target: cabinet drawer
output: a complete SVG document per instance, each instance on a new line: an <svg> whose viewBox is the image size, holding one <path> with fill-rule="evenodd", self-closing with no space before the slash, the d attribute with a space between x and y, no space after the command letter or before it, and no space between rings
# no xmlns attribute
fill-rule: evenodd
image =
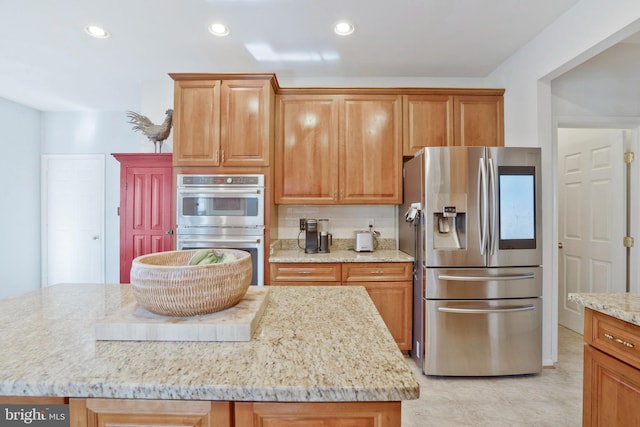
<svg viewBox="0 0 640 427"><path fill-rule="evenodd" d="M347 263L343 264L342 273L342 282L364 282L387 281L403 281L412 280L413 263L403 263L382 262L378 263Z"/></svg>
<svg viewBox="0 0 640 427"><path fill-rule="evenodd" d="M340 282L341 278L341 263L273 263L270 267L271 284L280 284L274 282L291 282L290 284L294 284L293 282Z"/></svg>
<svg viewBox="0 0 640 427"><path fill-rule="evenodd" d="M635 367L640 369L640 327L585 307L585 325L584 336L585 342Z"/></svg>

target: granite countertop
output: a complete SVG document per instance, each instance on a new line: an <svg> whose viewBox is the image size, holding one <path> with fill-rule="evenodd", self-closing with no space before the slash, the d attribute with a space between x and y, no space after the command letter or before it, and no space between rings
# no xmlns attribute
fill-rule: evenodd
<svg viewBox="0 0 640 427"><path fill-rule="evenodd" d="M399 401L419 398L419 386L412 372L363 287L270 287L267 307L250 342L211 342L95 341L94 323L134 302L130 287L125 285L61 284L0 301L0 346L4 349L0 364L0 395L204 400L255 401Z"/></svg>
<svg viewBox="0 0 640 427"><path fill-rule="evenodd" d="M640 294L634 293L570 293L568 297L570 301L576 302L586 307L624 321L640 326Z"/></svg>
<svg viewBox="0 0 640 427"><path fill-rule="evenodd" d="M396 249L396 241L393 239L378 239L378 248L372 252L355 252L353 248L353 239L334 239L329 253L324 253L306 254L298 245L298 241L294 239L283 239L272 242L270 249L271 250L270 263L339 263L362 262L413 262L415 258L406 253Z"/></svg>
<svg viewBox="0 0 640 427"><path fill-rule="evenodd" d="M302 249L275 249L270 258L270 263L322 263L335 262L339 263L362 262L413 262L415 258L401 251L390 249L381 249L370 252L356 252L351 249L339 249L326 253L306 254Z"/></svg>

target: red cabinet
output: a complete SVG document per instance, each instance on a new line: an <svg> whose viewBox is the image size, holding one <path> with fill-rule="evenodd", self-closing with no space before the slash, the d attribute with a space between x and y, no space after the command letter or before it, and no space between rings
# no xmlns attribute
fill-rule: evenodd
<svg viewBox="0 0 640 427"><path fill-rule="evenodd" d="M149 253L172 250L173 218L173 178L172 153L129 154L117 153L112 155L121 163L120 206L118 211L120 218L120 283L129 283L130 270L132 261L135 257Z"/></svg>

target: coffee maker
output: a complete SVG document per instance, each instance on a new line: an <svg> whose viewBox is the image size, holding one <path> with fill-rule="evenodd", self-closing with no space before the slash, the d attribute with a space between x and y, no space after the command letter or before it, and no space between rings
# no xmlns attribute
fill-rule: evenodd
<svg viewBox="0 0 640 427"><path fill-rule="evenodd" d="M304 247L305 253L317 253L319 248L318 241L318 221L315 219L305 219L301 221L301 232L305 230L305 245Z"/></svg>
<svg viewBox="0 0 640 427"><path fill-rule="evenodd" d="M332 236L329 229L329 219L300 219L300 233L298 236L298 246L305 251L304 252L309 254L318 253L329 253L332 242ZM301 244L300 237L303 232L305 233L304 248Z"/></svg>

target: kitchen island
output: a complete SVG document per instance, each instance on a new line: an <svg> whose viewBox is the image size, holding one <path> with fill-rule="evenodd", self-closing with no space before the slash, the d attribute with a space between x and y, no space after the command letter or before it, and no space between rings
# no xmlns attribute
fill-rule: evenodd
<svg viewBox="0 0 640 427"><path fill-rule="evenodd" d="M584 333L583 426L608 426L612 425L629 426L640 426L640 348L640 294L628 293L569 293L569 300L584 306Z"/></svg>
<svg viewBox="0 0 640 427"><path fill-rule="evenodd" d="M134 302L130 286L124 285L63 284L0 301L0 345L4 349L0 362L0 403L34 402L34 397L43 398L42 402L69 402L72 426L82 426L117 420L146 425L181 417L213 426L250 426L287 419L288 426L305 425L312 420L351 420L354 425L399 426L401 402L419 397L419 386L364 287L270 287L266 309L252 339L247 342L167 342L95 341L94 323Z"/></svg>

